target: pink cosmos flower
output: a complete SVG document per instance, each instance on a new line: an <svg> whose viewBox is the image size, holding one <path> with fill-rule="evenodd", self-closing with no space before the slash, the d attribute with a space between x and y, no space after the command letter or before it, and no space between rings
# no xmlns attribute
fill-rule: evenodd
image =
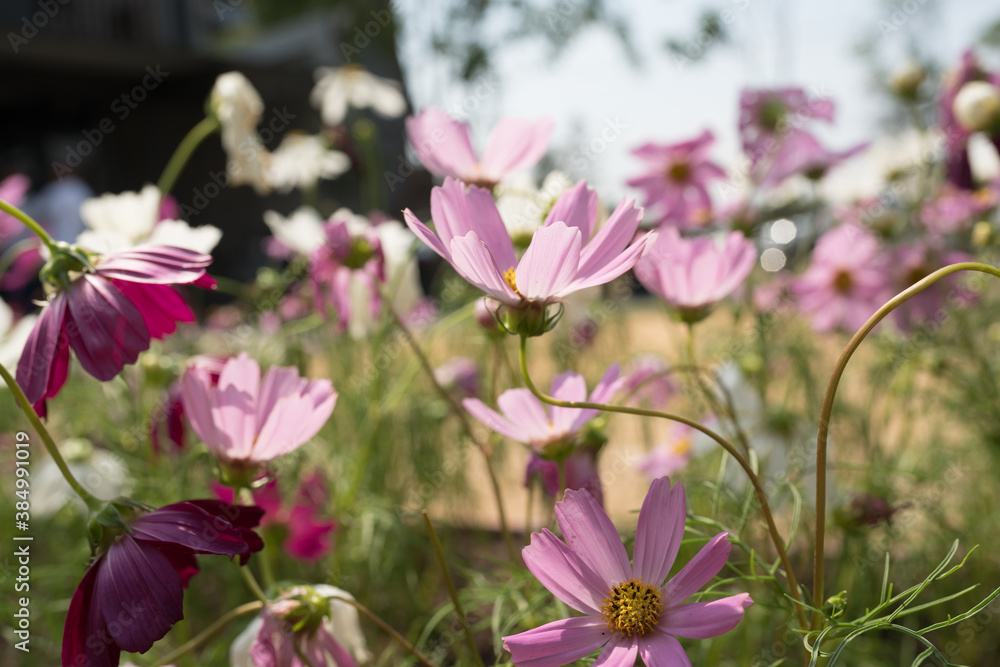
<svg viewBox="0 0 1000 667"><path fill-rule="evenodd" d="M762 179L761 185L765 187L775 187L789 177L800 173L813 181L823 178L830 169L867 148L868 143L862 143L842 151L832 151L822 146L816 138L806 132L798 132L785 148L780 149Z"/></svg>
<svg viewBox="0 0 1000 667"><path fill-rule="evenodd" d="M598 503L603 506L603 491L597 464L597 453L594 448L585 446L578 448L563 461L565 476L565 488L573 490L584 490L590 493ZM532 452L525 473L525 486L529 486L534 477L540 478L544 492L551 498L557 498L563 490L560 486L559 471L559 464L554 461L545 459Z"/></svg>
<svg viewBox="0 0 1000 667"><path fill-rule="evenodd" d="M253 530L263 513L258 507L233 505L216 500L191 500L166 506L140 516L129 523L128 530L117 536L92 564L72 597L67 614L62 647L62 664L95 667L114 667L118 665L121 651L144 653L183 617L183 589L198 570L195 554L239 555L244 564L251 554L263 549L263 543Z"/></svg>
<svg viewBox="0 0 1000 667"><path fill-rule="evenodd" d="M242 470L253 470L296 449L316 435L333 411L337 397L330 381L325 379L311 381L300 376L295 368L271 367L262 380L259 364L242 352L238 357L229 359L223 367L217 383L213 382L208 370L197 367L187 369L182 380L184 410L192 427L216 458L225 465Z"/></svg>
<svg viewBox="0 0 1000 667"><path fill-rule="evenodd" d="M162 432L165 426L166 440L173 445L175 451L183 450L186 446L186 436L184 426L183 394L179 378L169 386L159 411L161 417L153 419L150 425L150 442L154 452L158 454L161 450ZM207 369L213 383L217 383L226 359L207 355L198 355L188 360L187 367L196 366Z"/></svg>
<svg viewBox="0 0 1000 667"><path fill-rule="evenodd" d="M670 373L668 365L662 358L655 355L643 355L633 360L626 368L625 383L622 390L626 398L625 404L640 407L646 407L659 410L664 408L669 400L678 393L678 387Z"/></svg>
<svg viewBox="0 0 1000 667"><path fill-rule="evenodd" d="M694 429L684 424L674 423L666 440L639 460L636 464L636 468L653 480L671 475L687 466L692 456L692 445L695 434Z"/></svg>
<svg viewBox="0 0 1000 667"><path fill-rule="evenodd" d="M531 535L531 544L521 552L526 566L553 595L585 616L566 618L504 639L504 648L510 652L515 665L534 667L560 667L602 649L596 665L632 666L639 656L647 666L666 665L687 666L691 664L677 638L709 638L729 632L740 622L746 609L754 603L746 592L706 602L683 603L722 570L731 550L726 531L717 535L675 576L663 584L680 548L685 524L686 506L683 485L677 484L671 489L668 478L654 480L640 510L632 564L612 522L587 491L568 491L555 510L565 542L547 530Z"/></svg>
<svg viewBox="0 0 1000 667"><path fill-rule="evenodd" d="M945 186L935 199L925 202L920 212L920 220L931 233L938 236L969 230L975 221L975 217L994 207L997 203L997 194L989 189L974 191Z"/></svg>
<svg viewBox="0 0 1000 667"><path fill-rule="evenodd" d="M555 455L572 449L575 440L586 424L598 414L597 410L552 406L541 402L528 388L518 388L504 391L497 400L500 413L491 409L478 399L468 398L461 402L470 415L493 430L515 441L528 445L537 453L544 455ZM559 400L604 403L613 399L623 386L625 379L620 377L618 364L611 366L588 397L585 378L577 373L569 372L558 375L553 379L550 395Z"/></svg>
<svg viewBox="0 0 1000 667"><path fill-rule="evenodd" d="M454 267L461 276L501 304L520 311L537 310L544 314L545 307L577 291L609 282L632 267L646 246L648 234L632 242L642 217L642 209L635 209L632 200L622 201L601 229L592 235L596 221L597 195L582 181L558 197L541 228L536 230L524 255L518 260L508 231L502 221L489 191L447 178L443 186L433 188L431 196L431 210L437 233L433 232L408 209L404 211L405 222L417 236Z"/></svg>
<svg viewBox="0 0 1000 667"><path fill-rule="evenodd" d="M717 302L731 294L742 284L753 268L757 255L754 244L739 232L729 232L720 243L713 237L682 238L676 229L664 229L635 266L636 277L648 289L661 297L676 310L684 321L695 322L705 317Z"/></svg>
<svg viewBox="0 0 1000 667"><path fill-rule="evenodd" d="M193 322L194 314L172 286L183 284L211 287L216 283L204 273L212 258L208 255L171 246L141 245L122 251L91 259L93 269L84 266L71 280L64 268L63 275L54 278L61 283L41 312L18 364L17 380L29 400L39 409L44 409L43 401L56 395L66 381L69 365L69 351L71 347L84 369L99 380L108 381L117 375L126 364L134 363L141 352L149 348L151 339L161 339L175 330L177 322Z"/></svg>
<svg viewBox="0 0 1000 667"><path fill-rule="evenodd" d="M539 161L547 149L553 124L547 117L534 121L517 118L504 118L493 129L482 157L478 159L472 147L467 124L456 120L440 109L429 108L405 120L409 138L425 167L436 176L456 178L470 184L491 188L509 175L531 167Z"/></svg>
<svg viewBox="0 0 1000 667"><path fill-rule="evenodd" d="M793 284L792 291L802 311L811 316L813 329L822 333L838 328L855 331L891 296L888 281L886 258L875 235L862 228L851 224L843 224L821 235L813 252L809 268Z"/></svg>
<svg viewBox="0 0 1000 667"><path fill-rule="evenodd" d="M708 158L708 152L715 140L711 130L705 130L702 134L691 140L674 144L647 143L633 150L632 154L645 161L648 169L647 174L627 180L627 185L644 190L646 197L644 206L657 209L656 219L659 224L685 229L705 224L711 217L711 201L707 186L713 180L727 177L724 170Z"/></svg>
<svg viewBox="0 0 1000 667"><path fill-rule="evenodd" d="M901 331L907 332L926 322L940 323L944 315L946 302L958 303L972 299L973 293L960 287L960 276L954 274L941 280L905 302L893 311L894 321ZM891 263L895 292L901 292L925 277L935 270L946 265L968 261L973 261L973 257L964 252L939 250L932 243L922 240L908 245L899 246L894 250Z"/></svg>
<svg viewBox="0 0 1000 667"><path fill-rule="evenodd" d="M460 398L479 396L479 387L481 371L475 359L469 357L457 356L449 360L434 370L434 375L436 382Z"/></svg>

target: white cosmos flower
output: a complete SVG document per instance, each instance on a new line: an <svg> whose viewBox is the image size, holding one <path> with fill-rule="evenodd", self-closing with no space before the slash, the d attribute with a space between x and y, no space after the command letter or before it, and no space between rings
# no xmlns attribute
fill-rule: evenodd
<svg viewBox="0 0 1000 667"><path fill-rule="evenodd" d="M157 243L174 246L210 254L221 238L221 230L210 225L193 228L183 221L173 220L158 221L161 194L155 185L148 184L139 192L109 193L84 201L80 210L81 217L88 228L78 236L77 243L91 250L107 253L119 251L143 243Z"/></svg>
<svg viewBox="0 0 1000 667"><path fill-rule="evenodd" d="M218 76L210 95L209 105L221 126L221 140L228 157L227 168L233 185L252 185L258 194L267 194L271 188L268 176L271 159L271 154L264 146L257 131L264 109L264 104L258 92L242 73L233 71Z"/></svg>
<svg viewBox="0 0 1000 667"><path fill-rule="evenodd" d="M317 210L308 206L303 206L294 211L289 218L273 210L264 211L263 217L273 236L284 245L299 254L309 255L325 243L325 233L323 227L323 220Z"/></svg>
<svg viewBox="0 0 1000 667"><path fill-rule="evenodd" d="M23 317L15 323L13 311L7 303L0 299L0 362L7 369L13 370L17 364L37 319L37 315L28 315ZM6 389L6 383L2 386Z"/></svg>
<svg viewBox="0 0 1000 667"><path fill-rule="evenodd" d="M300 132L290 132L283 139L277 150L272 153L268 173L268 178L272 186L280 192L287 192L295 188L311 188L321 179L333 179L348 171L351 165L350 158L343 152L329 148L322 136L305 134Z"/></svg>
<svg viewBox="0 0 1000 667"><path fill-rule="evenodd" d="M503 181L496 187L496 204L501 217L512 238L518 246L526 247L536 229L542 225L555 200L565 191L573 187L574 183L566 174L560 171L552 171L545 178L540 188L536 186L533 179L528 174L519 174Z"/></svg>
<svg viewBox="0 0 1000 667"><path fill-rule="evenodd" d="M343 122L349 107L360 108L370 108L379 115L386 118L398 118L405 114L407 106L400 82L375 76L359 65L351 64L339 68L321 67L315 70L316 83L311 94L312 104L321 110L322 121L328 125L337 125Z"/></svg>

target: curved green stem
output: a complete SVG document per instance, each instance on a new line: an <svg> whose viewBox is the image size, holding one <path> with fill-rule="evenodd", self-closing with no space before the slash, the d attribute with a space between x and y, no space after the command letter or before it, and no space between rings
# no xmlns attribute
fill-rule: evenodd
<svg viewBox="0 0 1000 667"><path fill-rule="evenodd" d="M252 572L247 565L238 565L238 568L243 579L254 595L262 604L266 604L268 600L266 595L257 581Z"/></svg>
<svg viewBox="0 0 1000 667"><path fill-rule="evenodd" d="M962 271L977 271L1000 278L1000 269L980 262L964 262L946 266L933 272L894 297L876 311L854 335L838 359L828 385L819 419L816 454L816 528L814 548L814 588L813 603L816 608L822 608L824 591L824 573L827 456L827 445L830 420L838 385L848 362L867 334L893 310L948 275ZM819 624L819 615L814 613L813 625Z"/></svg>
<svg viewBox="0 0 1000 667"><path fill-rule="evenodd" d="M808 622L802 606L802 599L797 580L788 557L787 550L775 523L762 483L747 459L742 455L736 447L721 435L693 420L679 415L647 409L579 401L563 401L547 395L538 390L530 378L527 367L526 352L527 337L522 336L520 343L520 364L522 377L527 388L540 400L548 404L562 407L590 409L664 419L682 423L710 437L731 455L743 469L752 484L763 515L767 524L768 532L782 564L791 595L795 601L796 613L801 626L806 629Z"/></svg>
<svg viewBox="0 0 1000 667"><path fill-rule="evenodd" d="M163 196L169 193L190 157L199 144L207 137L220 128L220 122L213 116L208 116L193 127L182 140L168 162L157 183L157 187Z"/></svg>
<svg viewBox="0 0 1000 667"><path fill-rule="evenodd" d="M437 667L412 644L408 641L397 631L362 604L351 598L336 596L330 596L330 599L335 599L349 604L357 609L360 613L380 627L384 631L395 641L414 657L419 662L426 667Z"/></svg>
<svg viewBox="0 0 1000 667"><path fill-rule="evenodd" d="M35 234L39 237L44 244L51 249L54 249L56 242L40 224L18 208L1 199L0 200L0 209L19 220Z"/></svg>
<svg viewBox="0 0 1000 667"><path fill-rule="evenodd" d="M200 633L177 648L160 658L154 663L154 667L164 666L176 662L176 660L205 643L232 621L240 616L248 614L263 608L265 603L258 601L253 601L239 606L220 617Z"/></svg>
<svg viewBox="0 0 1000 667"><path fill-rule="evenodd" d="M4 366L0 363L0 375L14 396L16 401L32 426L41 437L45 447L70 487L77 493L90 509L95 509L103 502L88 492L73 475L58 449L53 439L44 426L33 407L16 381Z"/></svg>

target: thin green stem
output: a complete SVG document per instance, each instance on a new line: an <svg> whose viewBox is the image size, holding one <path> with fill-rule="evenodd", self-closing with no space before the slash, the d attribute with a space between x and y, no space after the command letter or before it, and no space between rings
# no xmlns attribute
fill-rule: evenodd
<svg viewBox="0 0 1000 667"><path fill-rule="evenodd" d="M16 218L38 236L45 245L51 249L55 249L56 241L44 230L40 224L18 208L1 199L0 200L0 209Z"/></svg>
<svg viewBox="0 0 1000 667"><path fill-rule="evenodd" d="M267 597L254 576L248 565L238 565L238 568L242 577L250 590L260 602L266 604L268 601Z"/></svg>
<svg viewBox="0 0 1000 667"><path fill-rule="evenodd" d="M664 419L681 423L701 432L711 438L730 454L744 470L752 485L768 528L768 532L784 569L791 596L798 603L794 605L801 626L806 629L808 622L801 604L802 599L797 580L788 557L787 550L775 523L762 483L747 459L742 455L736 447L721 435L693 420L679 415L641 408L577 401L563 401L547 395L538 390L530 378L527 367L526 348L527 338L522 335L520 343L520 364L522 377L527 388L540 400L548 404L562 407L590 409Z"/></svg>
<svg viewBox="0 0 1000 667"><path fill-rule="evenodd" d="M208 116L195 125L181 141L163 171L157 184L159 190L164 196L170 192L188 160L202 141L221 127L218 119L213 116Z"/></svg>
<svg viewBox="0 0 1000 667"><path fill-rule="evenodd" d="M330 596L330 599L335 599L349 604L357 609L360 613L380 627L384 631L395 641L414 657L416 660L426 667L436 667L432 662L398 632L366 607L353 598L349 598L337 596Z"/></svg>
<svg viewBox="0 0 1000 667"><path fill-rule="evenodd" d="M70 487L79 495L89 508L94 509L102 502L87 491L73 475L50 434L44 426L33 407L16 381L4 366L0 363L0 374L14 396L16 401L36 432L41 436L45 447Z"/></svg>
<svg viewBox="0 0 1000 667"><path fill-rule="evenodd" d="M814 586L813 603L816 608L821 608L824 601L824 571L826 502L827 445L831 415L838 386L847 364L868 333L891 312L899 306L947 276L962 271L977 271L1000 278L1000 269L980 262L964 262L946 266L933 272L894 297L876 311L860 329L855 333L838 359L826 391L818 425L816 456L816 521L814 551ZM814 612L813 627L817 627L821 616Z"/></svg>
<svg viewBox="0 0 1000 667"><path fill-rule="evenodd" d="M181 657L205 643L235 619L241 616L263 609L264 603L260 601L252 601L235 608L220 617L200 633L177 648L160 658L154 663L154 667L159 667L174 663Z"/></svg>
<svg viewBox="0 0 1000 667"><path fill-rule="evenodd" d="M455 608L456 614L462 627L468 648L476 664L483 667L482 659L477 649L473 635L449 571L445 558L442 546L426 510L422 510L422 513L434 552L445 580L449 595Z"/></svg>

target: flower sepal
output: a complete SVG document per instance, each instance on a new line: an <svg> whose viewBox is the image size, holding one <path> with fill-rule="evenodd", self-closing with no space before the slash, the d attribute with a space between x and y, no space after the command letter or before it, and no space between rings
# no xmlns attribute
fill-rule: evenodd
<svg viewBox="0 0 1000 667"><path fill-rule="evenodd" d="M563 316L564 306L560 303L554 314L550 315L548 306L537 303L529 303L519 309L501 305L493 314L500 327L509 334L527 337L535 337L540 336L552 330Z"/></svg>
<svg viewBox="0 0 1000 667"><path fill-rule="evenodd" d="M294 633L302 632L312 637L321 626L325 618L330 615L330 600L311 587L305 586L301 592L288 599L289 609L282 617L288 623Z"/></svg>
<svg viewBox="0 0 1000 667"><path fill-rule="evenodd" d="M119 536L126 533L131 535L132 531L126 520L132 518L136 511L151 511L151 507L128 498L120 497L110 501L99 501L90 507L90 514L87 526L87 531L92 553L104 552L115 540Z"/></svg>
<svg viewBox="0 0 1000 667"><path fill-rule="evenodd" d="M95 270L90 259L85 251L74 245L59 241L50 248L52 255L40 269L39 276L42 282L59 290L67 289L71 281L69 273L78 273Z"/></svg>

